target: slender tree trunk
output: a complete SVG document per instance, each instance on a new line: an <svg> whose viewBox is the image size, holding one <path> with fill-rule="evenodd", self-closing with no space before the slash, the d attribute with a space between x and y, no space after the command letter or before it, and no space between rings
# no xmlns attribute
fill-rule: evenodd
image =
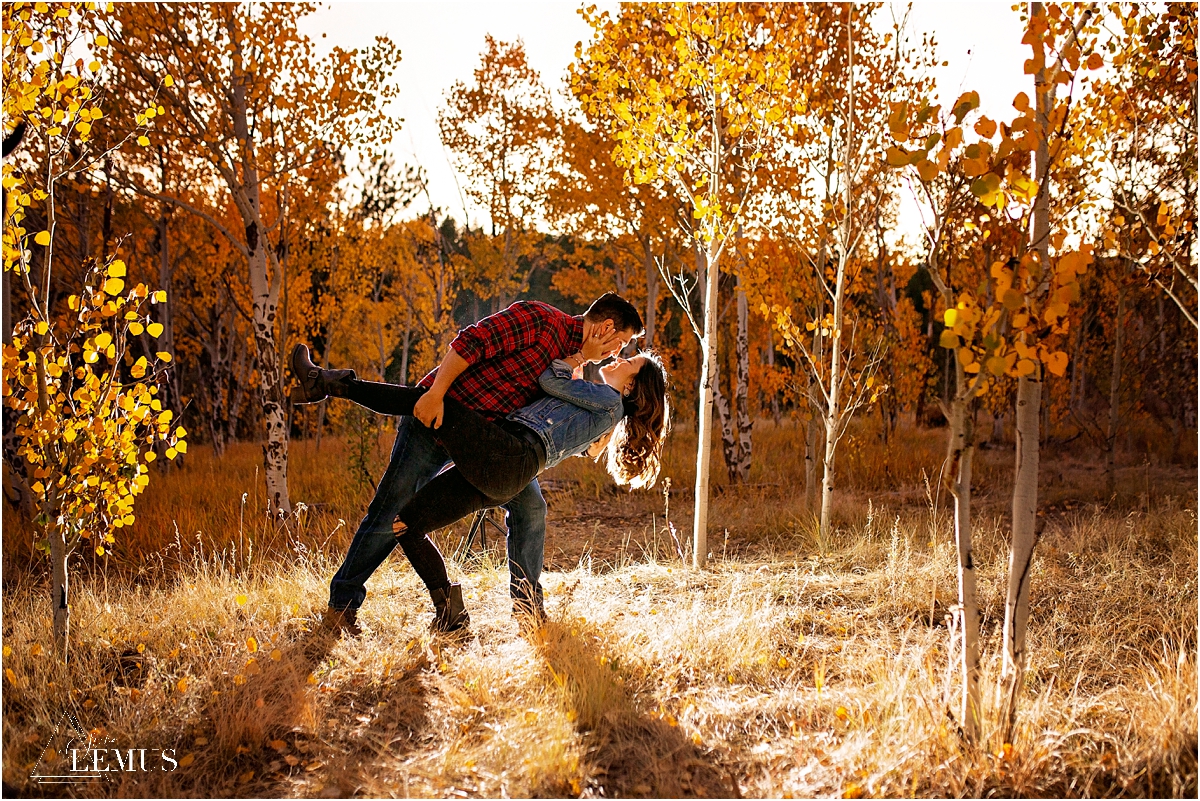
<svg viewBox="0 0 1200 801"><path fill-rule="evenodd" d="M705 567L708 552L707 541L709 478L711 458L712 434L713 393L717 370L716 335L718 308L718 286L719 270L717 241L715 237L709 244L706 256L706 297L704 311L704 337L700 343L701 369L699 393L700 397L698 417L698 437L693 540L693 566L698 569Z"/></svg>
<svg viewBox="0 0 1200 801"><path fill-rule="evenodd" d="M413 317L411 304L407 309L405 329L403 340L400 373L400 383L408 385L408 367L411 341Z"/></svg>
<svg viewBox="0 0 1200 801"><path fill-rule="evenodd" d="M954 522L958 567L959 603L959 628L962 633L961 665L962 693L959 716L967 741L976 742L979 733L981 704L979 686L980 665L979 648L980 619L976 588L976 576L973 558L971 519L972 472L974 431L972 422L967 414L966 382L959 364L957 370L958 392L950 407L950 433L948 463L948 484L955 503Z"/></svg>
<svg viewBox="0 0 1200 801"><path fill-rule="evenodd" d="M773 335L773 326L767 326L768 342L766 351L768 367L773 371L775 366L775 349ZM781 422L781 409L778 391L772 391L770 399L770 403L772 416L775 426L778 427Z"/></svg>
<svg viewBox="0 0 1200 801"><path fill-rule="evenodd" d="M1041 365L1036 365L1034 374L1018 378L1016 418L1016 469L1013 492L1012 533L1009 564L1009 577L1005 611L1003 676L1008 682L1005 741L1010 741L1016 717L1017 703L1025 666L1025 639L1029 608L1029 572L1037 539L1036 522L1042 380ZM1030 247L1036 251L1043 269L1049 269L1050 224L1048 192L1050 116L1054 104L1055 86L1047 77L1044 65L1035 75L1036 114L1035 123L1036 147L1033 154L1034 178L1039 189L1033 207ZM1034 17L1043 14L1042 3L1031 3L1030 12Z"/></svg>
<svg viewBox="0 0 1200 801"><path fill-rule="evenodd" d="M64 663L68 658L70 610L68 591L69 586L68 555L63 530L57 525L52 523L48 528L52 574L51 579L52 602L53 606L52 637L56 652Z"/></svg>
<svg viewBox="0 0 1200 801"><path fill-rule="evenodd" d="M737 458L737 444L733 430L731 409L727 398L722 390L719 374L714 374L712 382L713 390L713 403L717 414L717 418L721 433L723 455L730 484L739 484L740 476L736 470Z"/></svg>
<svg viewBox="0 0 1200 801"><path fill-rule="evenodd" d="M750 367L749 362L749 346L748 327L749 323L748 302L739 271L735 292L737 307L737 331L735 348L737 363L735 397L737 432L738 439L734 472L742 483L748 483L752 457L752 421L749 410L748 391Z"/></svg>
<svg viewBox="0 0 1200 801"><path fill-rule="evenodd" d="M1113 346L1109 393L1109 405L1105 445L1105 477L1106 493L1111 497L1115 490L1115 451L1119 422L1120 388L1122 378L1126 292L1123 283L1118 286L1118 304L1116 313L1114 342Z"/></svg>
<svg viewBox="0 0 1200 801"><path fill-rule="evenodd" d="M1003 671L1008 683L1008 724L1009 732L1015 720L1017 695L1022 682L1025 663L1025 641L1029 611L1029 574L1036 540L1037 483L1039 463L1039 416L1042 382L1035 376L1023 376L1018 381L1016 417L1016 464L1013 495L1013 526L1009 565L1009 578L1005 609L1004 636L1005 649Z"/></svg>
<svg viewBox="0 0 1200 801"><path fill-rule="evenodd" d="M824 417L824 427L825 442L821 488L820 537L823 542L828 542L830 531L835 472L835 459L841 416L840 386L842 378L842 332L844 312L843 303L845 288L846 256L839 255L833 305L833 329L831 335L829 384L827 390L827 400Z"/></svg>
<svg viewBox="0 0 1200 801"><path fill-rule="evenodd" d="M805 470L805 508L812 512L816 507L817 489L820 483L817 469L819 464L818 455L821 445L821 432L823 425L816 402L810 397L814 389L814 379L811 372L806 372L806 396L808 397L809 415L806 426L804 464Z"/></svg>
<svg viewBox="0 0 1200 801"><path fill-rule="evenodd" d="M257 169L253 135L250 131L243 76L235 75L232 87L232 117L242 159L242 201L240 210L245 224L247 257L252 303L252 322L266 435L264 443L264 472L269 510L274 515L286 515L292 512L287 483L288 449L288 434L282 372L280 368L276 330L282 275L279 265L272 276L269 269L270 246L261 222L260 178Z"/></svg>
<svg viewBox="0 0 1200 801"><path fill-rule="evenodd" d="M649 348L653 347L655 343L657 305L659 290L659 275L649 243L648 237L644 237L642 241L647 292L646 311L644 322L645 326L644 347Z"/></svg>

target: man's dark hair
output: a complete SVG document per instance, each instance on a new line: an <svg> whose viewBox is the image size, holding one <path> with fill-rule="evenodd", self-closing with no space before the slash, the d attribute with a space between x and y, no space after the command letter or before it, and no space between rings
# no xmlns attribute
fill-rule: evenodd
<svg viewBox="0 0 1200 801"><path fill-rule="evenodd" d="M584 318L592 322L601 322L609 319L613 321L615 329L619 331L632 331L635 336L641 336L644 332L644 325L639 311L625 299L613 292L607 292L594 301L585 313Z"/></svg>

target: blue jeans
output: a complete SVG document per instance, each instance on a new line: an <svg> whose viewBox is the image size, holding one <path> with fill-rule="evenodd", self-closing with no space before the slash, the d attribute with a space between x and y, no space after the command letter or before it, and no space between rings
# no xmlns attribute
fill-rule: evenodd
<svg viewBox="0 0 1200 801"><path fill-rule="evenodd" d="M398 544L391 527L395 516L405 504L449 462L448 454L436 441L431 431L411 417L403 416L400 421L389 464L364 517L360 523L343 563L331 581L329 607L341 609L360 607L366 597L365 583ZM508 533L507 543L510 572L510 591L515 601L541 599L540 574L543 565L546 505L535 478L520 493L505 504Z"/></svg>

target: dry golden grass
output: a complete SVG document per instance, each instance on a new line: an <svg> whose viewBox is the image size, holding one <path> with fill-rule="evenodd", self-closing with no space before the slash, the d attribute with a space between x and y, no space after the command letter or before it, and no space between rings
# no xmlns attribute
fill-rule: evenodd
<svg viewBox="0 0 1200 801"><path fill-rule="evenodd" d="M198 452L185 469L153 481L135 527L108 568L85 565L73 601L72 662L65 668L51 657L43 570L21 566L20 550L5 536L3 778L11 789L38 792L27 777L64 709L125 747L174 748L188 763L172 772L114 774L114 781L75 787L75 794L113 796L875 796L1195 796L1197 787L1197 561L1195 471L1161 465L1148 491L1130 481L1116 500L1095 495L1103 483L1076 458L1045 462L1047 513L1033 581L1030 664L1015 737L1008 748L999 740L994 692L987 693L984 742L976 749L962 745L949 709L957 707L946 618L956 593L945 500L929 509L923 469L935 498L942 434L908 430L887 454L866 426L847 459L835 538L818 544L804 510L795 432L766 425L756 434L755 488L728 488L713 503L714 529L732 533L715 541L712 569L700 574L682 565L663 526L663 494L613 495L596 466L577 459L551 475L547 626L524 633L510 616L504 560L494 552L450 567L466 588L473 626L462 639L430 638L428 597L403 559L390 560L370 581L362 638L331 641L313 631L335 570L367 496L323 446L323 472L302 444L293 448L295 497L325 505L289 531L271 531L253 501L255 448L243 446L218 464ZM995 686L1004 587L1006 452L984 452L977 529L988 688ZM689 531L687 435L676 437L668 455L673 525ZM462 531L441 536L448 552Z"/></svg>

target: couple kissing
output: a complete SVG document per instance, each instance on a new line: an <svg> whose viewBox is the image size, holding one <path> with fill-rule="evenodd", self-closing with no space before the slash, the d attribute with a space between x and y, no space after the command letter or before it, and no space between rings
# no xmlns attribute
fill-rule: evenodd
<svg viewBox="0 0 1200 801"><path fill-rule="evenodd" d="M444 560L429 534L485 507L502 506L506 511L508 560L513 613L524 623L540 624L545 616L541 583L547 508L536 477L569 456L605 457L607 470L618 484L635 488L654 485L670 417L666 373L658 353L643 350L627 358L616 356L645 331L640 314L629 302L610 291L594 301L582 316L574 316L539 301L520 301L459 331L441 363L414 387L359 380L352 370L322 370L315 365L305 344L295 346L291 363L298 382L291 395L295 403L316 403L330 397L344 398L381 414L401 416L389 463L330 588L329 603L321 625L327 632L359 634L358 611L366 596L365 583L398 544L429 592L435 611L431 628L436 632L458 631L470 624L460 585L450 582ZM580 378L583 365L612 358L600 371L603 384Z"/></svg>

